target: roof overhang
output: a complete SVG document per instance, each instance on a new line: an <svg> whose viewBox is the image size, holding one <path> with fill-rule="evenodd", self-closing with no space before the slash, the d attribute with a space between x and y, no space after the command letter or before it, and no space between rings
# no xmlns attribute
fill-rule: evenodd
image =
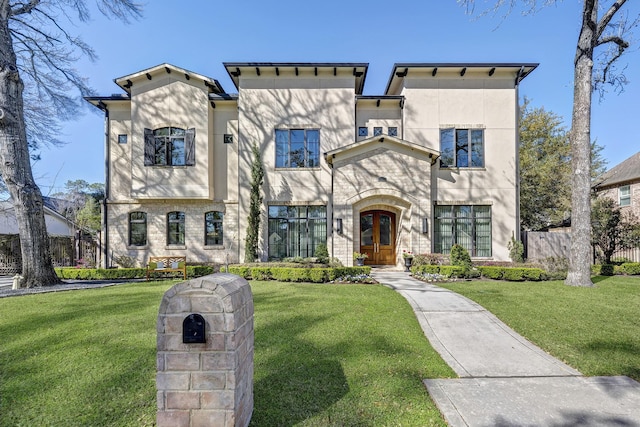
<svg viewBox="0 0 640 427"><path fill-rule="evenodd" d="M180 76L186 80L194 80L202 83L207 88L209 92L218 93L224 93L223 89L217 80L167 63L165 63L141 71L114 79L114 82L129 94L130 94L132 85L137 82L150 80L160 75L173 73Z"/></svg>
<svg viewBox="0 0 640 427"><path fill-rule="evenodd" d="M120 103L128 103L132 100L128 94L114 94L110 96L92 96L84 97L85 100L98 108L105 112L109 105Z"/></svg>
<svg viewBox="0 0 640 427"><path fill-rule="evenodd" d="M288 76L312 77L320 75L345 77L346 76L352 76L355 80L355 90L356 94L362 94L363 89L368 68L368 63L296 63L284 62L280 63L264 62L225 62L223 64L236 88L239 89L240 76L260 76L267 75L271 77Z"/></svg>
<svg viewBox="0 0 640 427"><path fill-rule="evenodd" d="M335 161L343 161L355 156L383 147L390 150L406 154L429 162L432 166L440 155L440 152L399 138L386 135L381 135L362 140L346 146L333 150L329 151L324 154L325 159L329 165L333 166Z"/></svg>
<svg viewBox="0 0 640 427"><path fill-rule="evenodd" d="M487 78L496 77L509 77L514 79L514 86L516 86L540 64L537 63L395 63L384 94L393 94L398 93L403 79L408 76L414 77L435 78L442 76L456 76L463 78L472 76L477 77L482 76Z"/></svg>

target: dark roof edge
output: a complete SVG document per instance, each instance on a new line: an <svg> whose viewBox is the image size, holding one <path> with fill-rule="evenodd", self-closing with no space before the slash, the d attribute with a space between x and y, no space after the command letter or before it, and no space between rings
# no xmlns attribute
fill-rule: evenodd
<svg viewBox="0 0 640 427"><path fill-rule="evenodd" d="M485 68L489 67L502 68L523 68L521 67L532 68L521 76L520 75L519 82L539 66L539 63L508 63L490 62L484 63L444 62L442 63L394 63L391 74L384 92L385 93L389 92L390 87L398 68L477 68Z"/></svg>

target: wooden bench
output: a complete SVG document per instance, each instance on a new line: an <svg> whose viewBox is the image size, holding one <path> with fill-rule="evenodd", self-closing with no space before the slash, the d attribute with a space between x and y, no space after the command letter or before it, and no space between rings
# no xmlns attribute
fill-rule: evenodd
<svg viewBox="0 0 640 427"><path fill-rule="evenodd" d="M158 257L150 257L146 269L146 279L149 280L151 274L156 273L163 273L181 272L185 281L187 277L186 268L186 256L160 256Z"/></svg>

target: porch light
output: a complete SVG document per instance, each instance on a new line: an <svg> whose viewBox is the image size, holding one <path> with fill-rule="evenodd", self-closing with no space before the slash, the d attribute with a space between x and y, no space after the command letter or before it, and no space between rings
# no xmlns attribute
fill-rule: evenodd
<svg viewBox="0 0 640 427"><path fill-rule="evenodd" d="M342 218L337 218L336 221L336 230L339 235L342 235L343 233L343 227Z"/></svg>
<svg viewBox="0 0 640 427"><path fill-rule="evenodd" d="M424 234L428 234L428 218L424 217L422 221L422 233Z"/></svg>

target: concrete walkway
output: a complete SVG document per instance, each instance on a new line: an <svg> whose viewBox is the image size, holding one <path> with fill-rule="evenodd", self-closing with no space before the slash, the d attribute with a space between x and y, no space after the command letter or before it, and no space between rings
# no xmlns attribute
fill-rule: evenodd
<svg viewBox="0 0 640 427"><path fill-rule="evenodd" d="M581 373L544 352L511 329L482 307L467 298L448 290L411 278L408 273L398 271L374 270L371 275L378 281L398 291L411 305L424 332L431 344L461 378L455 379L425 379L424 383L429 393L450 426L623 426L640 427L640 383L626 377L584 377Z"/></svg>

